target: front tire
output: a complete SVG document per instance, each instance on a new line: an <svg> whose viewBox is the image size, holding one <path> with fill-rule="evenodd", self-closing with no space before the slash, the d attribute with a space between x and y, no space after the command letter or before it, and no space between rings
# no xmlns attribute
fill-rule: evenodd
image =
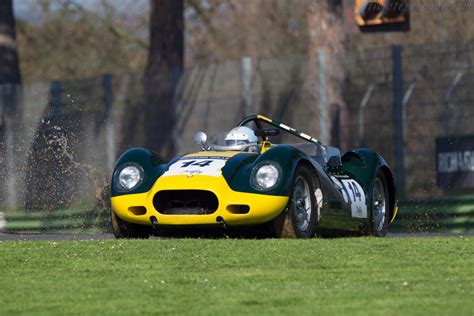
<svg viewBox="0 0 474 316"><path fill-rule="evenodd" d="M290 199L287 208L270 223L275 236L279 238L310 238L314 236L317 223L319 222L320 210L316 200L316 191L320 190L315 175L306 167L301 165L296 168Z"/></svg>
<svg viewBox="0 0 474 316"><path fill-rule="evenodd" d="M370 235L378 237L383 237L386 235L389 222L389 211L388 213L389 205L389 199L387 184L385 176L383 172L379 170L376 175L374 182L374 186L372 191L371 202L371 220L369 230Z"/></svg>
<svg viewBox="0 0 474 316"><path fill-rule="evenodd" d="M150 227L143 225L139 225L127 222L118 217L112 209L111 211L111 218L112 228L114 235L118 239L146 239L150 237L152 230Z"/></svg>

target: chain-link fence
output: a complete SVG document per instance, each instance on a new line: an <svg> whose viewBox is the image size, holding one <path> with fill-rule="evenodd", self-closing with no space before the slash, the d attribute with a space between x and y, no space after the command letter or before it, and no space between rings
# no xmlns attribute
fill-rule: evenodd
<svg viewBox="0 0 474 316"><path fill-rule="evenodd" d="M174 100L174 127L167 136L173 143L177 154L198 150L192 135L200 129L211 135L231 130L244 115L260 113L295 127L345 151L361 146L372 148L383 155L394 170L407 199L441 196L443 192L436 185L435 140L437 136L474 134L474 108L471 104L470 85L472 78L471 62L473 44L461 45L390 47L347 53L342 56L328 56L323 50L316 56L297 56L269 59L244 58L217 64L198 65L185 70L176 86ZM3 115L1 169L4 185L1 191L2 210L6 211L7 229L61 230L67 227L79 230L103 230L108 220L108 185L115 159L128 146L141 146L146 135L129 136L133 126L143 126L145 101L142 76L123 75L119 76L104 76L85 80L26 84L21 87L0 86L0 103ZM156 125L165 122L170 117L156 117ZM290 140L283 137L281 143Z"/></svg>
<svg viewBox="0 0 474 316"><path fill-rule="evenodd" d="M434 46L417 46L403 47L401 51L401 77L403 88L400 92L402 123L397 127L401 129L404 164L403 173L405 181L405 193L408 198L437 196L443 193L436 185L436 165L435 138L442 136L465 135L474 134L474 126L472 122L474 111L471 94L470 85L473 80L471 62L473 55L472 44ZM355 60L346 67L348 80L346 100L351 119L346 125L349 131L351 147L363 144L380 152L394 168L397 165L395 135L397 131L394 84L393 50L386 48L364 53L361 60Z"/></svg>

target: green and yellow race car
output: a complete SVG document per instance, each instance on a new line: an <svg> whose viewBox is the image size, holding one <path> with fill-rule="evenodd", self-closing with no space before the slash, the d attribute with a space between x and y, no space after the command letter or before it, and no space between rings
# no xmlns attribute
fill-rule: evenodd
<svg viewBox="0 0 474 316"><path fill-rule="evenodd" d="M357 149L341 155L337 148L324 145L316 139L282 123L260 115L252 115L244 119L226 135L223 143L209 142L206 133L198 132L194 138L202 150L184 155L167 162L154 152L141 148L132 148L121 155L116 164L111 184L111 218L114 235L118 238L146 238L152 235L163 235L187 230L217 228L222 230L249 227L263 231L271 237L309 238L318 235L352 233L385 236L389 224L394 220L397 210L397 198L395 182L390 168L380 155L368 149ZM303 141L298 143L274 144L268 140L281 132L289 133Z"/></svg>

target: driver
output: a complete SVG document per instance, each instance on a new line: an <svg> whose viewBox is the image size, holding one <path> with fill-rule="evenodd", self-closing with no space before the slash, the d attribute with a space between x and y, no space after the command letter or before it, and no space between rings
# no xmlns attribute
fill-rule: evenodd
<svg viewBox="0 0 474 316"><path fill-rule="evenodd" d="M258 140L257 136L255 136L254 132L250 127L241 126L232 129L225 137L226 146L240 146L249 144L253 144L256 146L251 146L247 147L247 151L257 151Z"/></svg>

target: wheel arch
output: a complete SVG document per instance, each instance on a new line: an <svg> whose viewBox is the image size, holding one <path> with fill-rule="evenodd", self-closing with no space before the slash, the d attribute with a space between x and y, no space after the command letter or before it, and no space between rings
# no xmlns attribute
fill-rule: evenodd
<svg viewBox="0 0 474 316"><path fill-rule="evenodd" d="M163 171L166 165L166 161L156 153L146 149L136 147L138 148L130 148L117 159L112 176L111 197L122 195L140 193L144 193L151 189L152 186ZM116 174L120 167L128 163L133 163L138 165L143 168L144 174L144 180L141 185L129 192L121 192L117 191L113 184Z"/></svg>
<svg viewBox="0 0 474 316"><path fill-rule="evenodd" d="M291 186L296 170L299 165L303 165L317 175L321 172L315 164L308 156L299 150L288 145L280 145L270 149L261 155L253 162L253 166L264 161L273 161L278 163L282 169L282 180L279 186L273 191L268 192L272 194L285 196L289 196L291 191Z"/></svg>
<svg viewBox="0 0 474 316"><path fill-rule="evenodd" d="M359 148L354 150L347 152L342 156L342 160L345 172L359 181L367 192L371 192L373 188L375 177L378 171L381 170L385 176L387 187L389 193L390 223L393 222L397 212L397 207L398 199L395 179L394 178L393 173L387 163L380 154L372 150L364 148Z"/></svg>
<svg viewBox="0 0 474 316"><path fill-rule="evenodd" d="M319 186L320 184L320 180L318 174L317 168L315 167L313 163L311 163L309 159L305 158L300 158L302 159L299 159L293 171L293 178L295 173L298 166L303 166L309 169L314 175L318 183Z"/></svg>

